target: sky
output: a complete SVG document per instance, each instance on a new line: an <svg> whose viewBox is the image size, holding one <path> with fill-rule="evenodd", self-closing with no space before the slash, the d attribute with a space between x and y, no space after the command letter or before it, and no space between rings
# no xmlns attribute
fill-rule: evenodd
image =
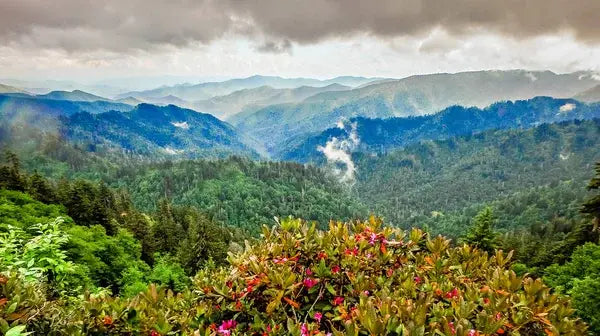
<svg viewBox="0 0 600 336"><path fill-rule="evenodd" d="M118 78L142 78L150 76L178 81L242 77L258 74L291 77L329 78L341 75L397 78L418 74L488 69L510 69L549 70L561 73L582 70L600 71L600 1L594 0L321 0L0 0L0 78L68 80L90 83Z"/></svg>

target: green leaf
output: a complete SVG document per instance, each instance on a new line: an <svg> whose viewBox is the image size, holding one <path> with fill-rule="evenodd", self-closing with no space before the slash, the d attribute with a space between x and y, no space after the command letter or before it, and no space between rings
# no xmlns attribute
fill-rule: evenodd
<svg viewBox="0 0 600 336"><path fill-rule="evenodd" d="M6 336L20 336L30 334L28 333L21 333L25 330L26 326L24 325L19 325L17 326L16 326L7 331Z"/></svg>

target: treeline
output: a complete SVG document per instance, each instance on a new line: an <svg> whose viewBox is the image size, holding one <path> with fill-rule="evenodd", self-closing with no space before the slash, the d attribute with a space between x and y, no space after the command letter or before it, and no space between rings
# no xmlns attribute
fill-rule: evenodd
<svg viewBox="0 0 600 336"><path fill-rule="evenodd" d="M241 229L253 235L258 235L261 225L274 223L274 217L292 216L318 222L324 227L332 219L338 218L343 220L367 216L366 207L362 206L349 192L348 188L319 168L288 162L259 162L239 157L231 157L226 159L170 162L133 166L121 169L108 179L109 184L128 190L135 205L146 211L154 211L159 205L157 200L164 197L172 200L174 204L194 206L208 213L215 222Z"/></svg>
<svg viewBox="0 0 600 336"><path fill-rule="evenodd" d="M173 205L167 198L160 199L156 210L149 213L142 212L136 208L127 192L110 188L103 182L94 182L82 179L51 181L37 173L27 174L21 170L20 162L15 154L9 152L5 155L7 164L0 167L0 197L2 204L0 211L0 233L5 246L25 246L38 236L49 231L53 232L53 237L69 236L69 240L59 245L60 239L50 242L53 247L60 245L65 254L63 259L68 260L78 267L68 275L72 278L68 282L70 288L109 288L116 294L133 295L153 282L179 288L207 262L218 265L224 262L231 243L247 238L237 230L225 228L215 223L204 213L193 207ZM40 227L40 223L52 222L57 217L63 218L53 225ZM45 256L52 260L55 256Z"/></svg>
<svg viewBox="0 0 600 336"><path fill-rule="evenodd" d="M455 237L463 233L470 219L486 205L493 205L500 220L498 228L506 232L526 227L554 222L559 227L561 221L577 220L579 207L585 196L585 185L591 177L592 164L600 159L600 120L567 122L556 124L545 124L529 130L490 131L478 134L437 141L426 141L389 154L374 157L366 154L355 156L358 169L357 193L362 201L392 224L407 227L426 224L431 231Z"/></svg>

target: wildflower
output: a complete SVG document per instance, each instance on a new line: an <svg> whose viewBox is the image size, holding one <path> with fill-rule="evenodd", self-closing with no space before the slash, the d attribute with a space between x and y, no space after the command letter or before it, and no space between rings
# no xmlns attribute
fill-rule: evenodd
<svg viewBox="0 0 600 336"><path fill-rule="evenodd" d="M448 327L453 335L456 334L456 330L454 326L454 323L453 322L449 322L448 325Z"/></svg>
<svg viewBox="0 0 600 336"><path fill-rule="evenodd" d="M445 298L450 299L452 299L458 297L459 294L457 288L453 288L453 289L445 294Z"/></svg>
<svg viewBox="0 0 600 336"><path fill-rule="evenodd" d="M223 321L221 325L219 326L218 331L219 334L227 336L231 335L231 329L235 329L236 325L237 327L237 322L234 320L226 320L228 321Z"/></svg>
<svg viewBox="0 0 600 336"><path fill-rule="evenodd" d="M483 301L485 305L486 303L486 305L490 303L490 299L488 298L484 298Z"/></svg>
<svg viewBox="0 0 600 336"><path fill-rule="evenodd" d="M414 277L414 282L418 284L421 283L422 280L421 277L417 276Z"/></svg>
<svg viewBox="0 0 600 336"><path fill-rule="evenodd" d="M479 335L478 331L477 331L474 329L470 329L470 330L467 335L468 336L477 336Z"/></svg>
<svg viewBox="0 0 600 336"><path fill-rule="evenodd" d="M309 278L305 278L303 281L303 285L309 289L313 287L317 284L319 280L317 279Z"/></svg>
<svg viewBox="0 0 600 336"><path fill-rule="evenodd" d="M344 298L339 296L334 298L332 303L333 303L334 307L335 306L341 305L344 301Z"/></svg>
<svg viewBox="0 0 600 336"><path fill-rule="evenodd" d="M324 259L328 258L327 257L327 254L325 252L321 251L322 252L319 252L317 257L319 260Z"/></svg>
<svg viewBox="0 0 600 336"><path fill-rule="evenodd" d="M111 316L105 315L107 316L104 316L103 320L103 324L106 326L112 325L113 321Z"/></svg>
<svg viewBox="0 0 600 336"><path fill-rule="evenodd" d="M331 269L332 273L335 274L339 273L340 271L340 267L338 265L334 265Z"/></svg>
<svg viewBox="0 0 600 336"><path fill-rule="evenodd" d="M157 331L153 330L150 332L150 336L160 336L160 335Z"/></svg>
<svg viewBox="0 0 600 336"><path fill-rule="evenodd" d="M319 322L321 321L322 317L323 316L321 312L316 312L314 315L314 319Z"/></svg>
<svg viewBox="0 0 600 336"><path fill-rule="evenodd" d="M365 296L369 296L370 294L371 293L367 290L363 291L363 293Z"/></svg>
<svg viewBox="0 0 600 336"><path fill-rule="evenodd" d="M301 326L301 335L304 336L309 336L309 331L307 326L306 323L303 323Z"/></svg>
<svg viewBox="0 0 600 336"><path fill-rule="evenodd" d="M311 276L313 273L311 269L309 268L307 268L305 272L307 274L305 275Z"/></svg>
<svg viewBox="0 0 600 336"><path fill-rule="evenodd" d="M369 244L374 245L377 239L377 234L373 233L371 233L369 240Z"/></svg>

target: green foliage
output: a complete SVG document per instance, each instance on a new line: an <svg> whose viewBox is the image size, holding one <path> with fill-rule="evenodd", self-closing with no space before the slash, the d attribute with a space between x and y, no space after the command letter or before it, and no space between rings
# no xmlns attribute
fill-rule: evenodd
<svg viewBox="0 0 600 336"><path fill-rule="evenodd" d="M588 214L593 217L595 221L597 227L600 220L600 194L597 193L595 196L590 197L590 199L585 202L582 209L582 212ZM595 170L596 176L590 180L588 186L588 190L592 190L596 191L600 190L600 162L597 162Z"/></svg>
<svg viewBox="0 0 600 336"><path fill-rule="evenodd" d="M259 235L261 225L273 223L273 216L283 217L291 215L317 221L324 226L332 218L348 219L366 215L366 211L346 189L318 168L293 163L271 162L256 162L236 157L222 160L208 161L200 160L146 165L123 170L116 174L113 185L127 188L134 203L141 209L149 211L167 212L160 200L166 196L176 205L193 206L208 213L211 219L218 223L241 229L253 235ZM169 226L173 232L181 229Z"/></svg>
<svg viewBox="0 0 600 336"><path fill-rule="evenodd" d="M70 236L69 242L65 245L65 250L70 259L77 264L86 266L86 270L93 282L96 286L109 288L115 293L119 293L119 287L123 273L129 268L148 269L148 267L141 259L141 245L133 236L133 235L125 230L121 230L114 236L108 236L102 226L97 225L89 228L78 226L73 226L67 230Z"/></svg>
<svg viewBox="0 0 600 336"><path fill-rule="evenodd" d="M85 277L80 270L79 266L69 261L63 247L69 241L69 236L61 230L62 218L59 217L52 222L32 225L27 232L15 227L9 227L8 233L0 233L0 267L1 271L18 272L28 281L37 281L43 279L49 283L59 293L64 291L77 292L78 288L85 284Z"/></svg>
<svg viewBox="0 0 600 336"><path fill-rule="evenodd" d="M229 267L201 270L194 281L193 290L185 290L178 294L151 285L146 291L129 300L100 295L70 302L55 300L27 307L18 319L8 319L9 323L26 322L27 330L42 334L168 334L309 335L324 335L330 332L335 335L489 335L509 334L531 336L543 333L555 335L584 335L586 326L573 316L568 299L550 292L541 280L520 277L510 270L510 256L498 251L491 256L471 246L450 247L450 242L442 237L431 239L418 229L407 232L383 227L380 220L372 217L369 221L348 223L332 222L328 231L319 231L315 225L292 219L283 220L278 228L264 229L264 241L246 248L244 252L231 256ZM14 300L13 293L4 290L8 283L19 283L18 279L0 282L1 291L8 301ZM40 291L34 291L21 299L40 296Z"/></svg>
<svg viewBox="0 0 600 336"><path fill-rule="evenodd" d="M35 224L40 223L44 223L54 219L60 216L66 216L66 210L62 206L51 204L45 204L36 200L29 195L21 192L13 191L4 189L0 189L0 231L7 231L7 227L10 226L26 229ZM65 218L67 222L71 219Z"/></svg>
<svg viewBox="0 0 600 336"><path fill-rule="evenodd" d="M570 294L573 298L573 305L576 310L578 315L588 321L591 330L596 333L600 333L600 302L598 299L600 296L600 286L598 282L600 278L600 245L588 243L577 248L571 257L570 261L562 265L555 264L548 267L545 271L544 280L557 290Z"/></svg>
<svg viewBox="0 0 600 336"><path fill-rule="evenodd" d="M600 120L592 120L543 125L529 130L497 130L440 141L427 141L376 157L360 154L355 155L358 174L356 189L362 203L370 205L375 213L380 214L390 223L406 228L427 224L433 232L458 237L464 234L472 217L487 205L492 206L498 219L497 231L504 232L526 228L532 225L546 224L560 217L562 221L577 219L581 204L586 196L584 186L591 177L590 163L600 159Z"/></svg>
<svg viewBox="0 0 600 336"><path fill-rule="evenodd" d="M160 257L157 257L153 268L151 272L148 276L148 281L165 287L177 292L180 292L186 289L190 283L190 279L186 274L184 270L174 258L167 256Z"/></svg>
<svg viewBox="0 0 600 336"><path fill-rule="evenodd" d="M474 219L474 223L464 238L465 242L478 248L491 253L497 246L496 239L497 235L494 231L495 219L493 211L490 207L485 207Z"/></svg>

